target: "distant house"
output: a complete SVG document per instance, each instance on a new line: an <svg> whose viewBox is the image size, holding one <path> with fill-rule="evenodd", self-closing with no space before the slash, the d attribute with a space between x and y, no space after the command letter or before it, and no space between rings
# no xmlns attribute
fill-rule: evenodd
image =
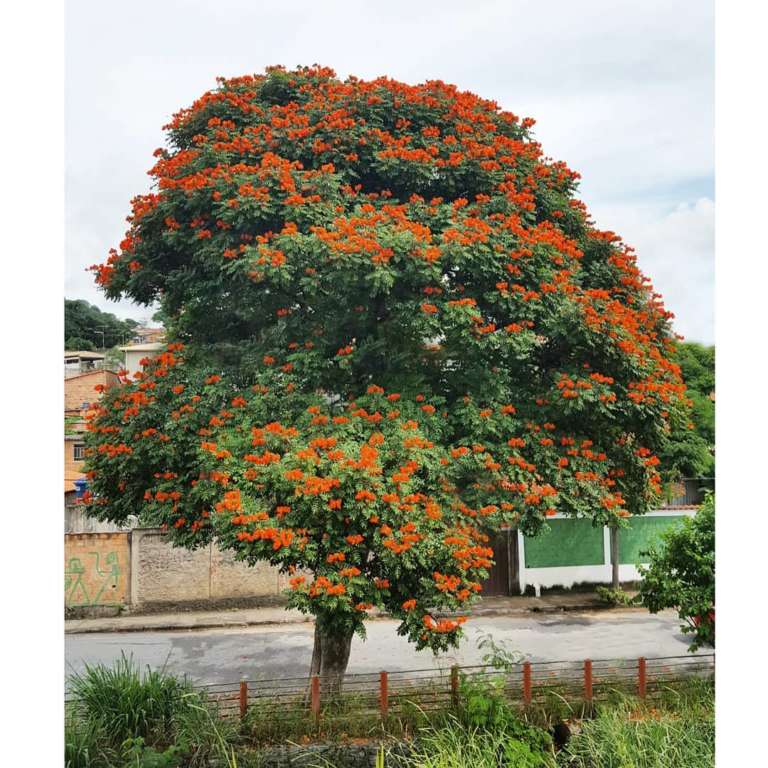
<svg viewBox="0 0 768 768"><path fill-rule="evenodd" d="M133 342L139 344L155 343L164 341L165 337L165 329L161 327L151 327L139 326L134 329L133 334Z"/></svg>
<svg viewBox="0 0 768 768"><path fill-rule="evenodd" d="M64 367L65 379L104 368L105 355L101 353L89 351L64 351Z"/></svg>
<svg viewBox="0 0 768 768"><path fill-rule="evenodd" d="M128 372L127 376L131 376L138 371L143 369L141 360L152 357L158 354L166 345L162 342L152 342L124 346L119 348L125 355L124 367Z"/></svg>
<svg viewBox="0 0 768 768"><path fill-rule="evenodd" d="M107 389L120 383L117 374L104 368L105 356L98 353L82 351L64 351L65 381L64 444L64 486L65 504L74 502L77 490L75 482L85 478L82 468L85 457L84 435L85 429L85 413L91 405L100 399L102 393L95 390L98 384Z"/></svg>

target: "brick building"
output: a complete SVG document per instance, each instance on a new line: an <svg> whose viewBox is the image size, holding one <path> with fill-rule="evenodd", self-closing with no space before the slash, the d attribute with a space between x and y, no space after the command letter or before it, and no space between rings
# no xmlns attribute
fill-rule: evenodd
<svg viewBox="0 0 768 768"><path fill-rule="evenodd" d="M119 381L117 374L104 368L104 356L97 353L65 352L65 401L64 424L64 483L65 505L73 502L76 494L75 481L84 478L82 467L84 459L84 449L83 434L85 430L84 414L90 404L98 400L101 395L94 389L98 384L108 388L118 385Z"/></svg>

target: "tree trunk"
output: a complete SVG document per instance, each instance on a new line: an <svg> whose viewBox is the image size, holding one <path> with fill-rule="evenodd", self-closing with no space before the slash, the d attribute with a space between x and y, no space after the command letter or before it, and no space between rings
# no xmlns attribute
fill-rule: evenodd
<svg viewBox="0 0 768 768"><path fill-rule="evenodd" d="M332 696L340 694L349 659L353 632L352 628L331 634L321 631L320 638L321 657L320 662L320 678L321 690L324 694Z"/></svg>
<svg viewBox="0 0 768 768"><path fill-rule="evenodd" d="M311 699L311 680L313 676L320 674L321 662L321 651L320 632L317 620L315 620L314 627L314 633L313 650L311 660L309 675L309 680L305 694L304 702L308 707Z"/></svg>
<svg viewBox="0 0 768 768"><path fill-rule="evenodd" d="M612 587L615 591L620 589L619 570L619 532L616 526L609 526L610 540L610 553L612 569Z"/></svg>
<svg viewBox="0 0 768 768"><path fill-rule="evenodd" d="M321 629L320 625L316 618L315 623L313 650L310 668L310 678L315 675L319 675L322 695L338 695L341 691L344 677L347 667L350 653L353 630L339 634L329 634ZM307 704L310 699L310 687L308 686L305 698Z"/></svg>
<svg viewBox="0 0 768 768"><path fill-rule="evenodd" d="M320 633L317 621L315 621L313 650L310 669L310 677L320 673L321 663L321 648Z"/></svg>

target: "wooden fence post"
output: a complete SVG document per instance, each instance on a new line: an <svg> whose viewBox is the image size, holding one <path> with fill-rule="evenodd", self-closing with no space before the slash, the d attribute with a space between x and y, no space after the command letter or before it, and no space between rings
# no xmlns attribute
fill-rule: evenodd
<svg viewBox="0 0 768 768"><path fill-rule="evenodd" d="M593 695L592 661L588 659L584 661L584 697L587 702L592 703Z"/></svg>
<svg viewBox="0 0 768 768"><path fill-rule="evenodd" d="M316 674L311 677L311 710L316 723L319 722L320 716L320 680L319 675Z"/></svg>
<svg viewBox="0 0 768 768"><path fill-rule="evenodd" d="M451 686L451 698L452 706L457 709L459 705L459 668L456 664L451 667L451 678L450 682Z"/></svg>
<svg viewBox="0 0 768 768"><path fill-rule="evenodd" d="M523 701L526 706L530 705L532 698L532 686L531 663L527 661L523 665Z"/></svg>
<svg viewBox="0 0 768 768"><path fill-rule="evenodd" d="M647 675L646 660L644 657L640 657L638 661L638 694L640 698L645 698L646 694Z"/></svg>
<svg viewBox="0 0 768 768"><path fill-rule="evenodd" d="M380 671L380 710L381 718L384 722L388 715L388 673L385 671Z"/></svg>
<svg viewBox="0 0 768 768"><path fill-rule="evenodd" d="M239 707L241 719L245 718L247 712L248 700L248 685L247 680L243 678L240 683L239 698Z"/></svg>

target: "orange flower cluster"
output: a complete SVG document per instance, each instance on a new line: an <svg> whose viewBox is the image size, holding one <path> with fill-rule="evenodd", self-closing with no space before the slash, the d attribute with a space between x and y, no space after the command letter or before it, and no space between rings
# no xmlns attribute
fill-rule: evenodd
<svg viewBox="0 0 768 768"><path fill-rule="evenodd" d="M423 617L423 622L424 628L428 631L440 634L451 633L467 621L467 616L460 616L455 620L445 619L441 619L437 622L428 614Z"/></svg>
<svg viewBox="0 0 768 768"><path fill-rule="evenodd" d="M273 550L280 550L281 548L290 546L294 536L293 531L284 529L268 528L257 528L251 532L241 531L237 533L236 537L239 542L251 542L263 540L271 540L272 544Z"/></svg>
<svg viewBox="0 0 768 768"><path fill-rule="evenodd" d="M324 593L330 596L337 596L344 595L348 589L342 584L334 584L327 578L323 576L318 576L309 588L309 596L314 598Z"/></svg>

